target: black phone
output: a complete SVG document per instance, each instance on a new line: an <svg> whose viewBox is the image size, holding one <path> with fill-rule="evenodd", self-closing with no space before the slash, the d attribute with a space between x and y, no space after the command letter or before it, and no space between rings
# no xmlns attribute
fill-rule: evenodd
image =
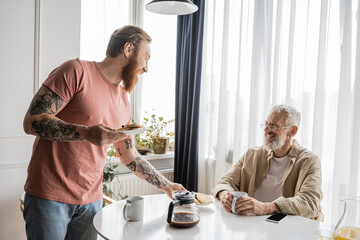
<svg viewBox="0 0 360 240"><path fill-rule="evenodd" d="M278 223L288 215L281 213L275 213L273 214L265 220L267 221L275 223Z"/></svg>

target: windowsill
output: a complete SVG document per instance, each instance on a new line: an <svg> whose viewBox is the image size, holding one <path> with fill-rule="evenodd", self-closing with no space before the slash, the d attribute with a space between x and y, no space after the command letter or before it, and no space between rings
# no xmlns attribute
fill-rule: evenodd
<svg viewBox="0 0 360 240"><path fill-rule="evenodd" d="M141 155L150 162L156 169L160 171L166 169L173 169L174 167L174 152L168 152L164 154L153 154ZM117 157L111 157L110 162L111 160L111 164L118 164L118 165L115 170L115 174L124 174L132 172L125 166L121 163L119 158Z"/></svg>

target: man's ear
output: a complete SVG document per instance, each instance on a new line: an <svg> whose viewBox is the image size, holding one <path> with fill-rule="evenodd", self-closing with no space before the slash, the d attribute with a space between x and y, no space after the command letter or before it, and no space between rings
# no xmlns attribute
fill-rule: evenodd
<svg viewBox="0 0 360 240"><path fill-rule="evenodd" d="M134 46L133 43L129 42L126 42L124 46L124 53L126 57L130 57L134 50Z"/></svg>
<svg viewBox="0 0 360 240"><path fill-rule="evenodd" d="M293 128L291 132L290 131L290 136L293 137L295 136L298 130L298 126L294 126L291 128Z"/></svg>

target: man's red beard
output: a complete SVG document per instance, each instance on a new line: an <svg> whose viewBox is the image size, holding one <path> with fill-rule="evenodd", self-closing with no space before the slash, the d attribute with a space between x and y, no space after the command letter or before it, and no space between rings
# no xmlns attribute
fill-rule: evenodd
<svg viewBox="0 0 360 240"><path fill-rule="evenodd" d="M138 66L138 62L137 62L135 54L134 54L129 61L129 63L123 68L122 72L122 76L124 88L126 91L130 93L134 88L138 82L138 74L139 74L136 70Z"/></svg>

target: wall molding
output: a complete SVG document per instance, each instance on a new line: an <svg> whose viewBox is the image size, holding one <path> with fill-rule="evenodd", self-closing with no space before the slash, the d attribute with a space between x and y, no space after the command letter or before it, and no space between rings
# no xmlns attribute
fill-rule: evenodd
<svg viewBox="0 0 360 240"><path fill-rule="evenodd" d="M0 170L10 169L23 168L27 168L29 163L27 162L25 163L18 163L2 164L0 162Z"/></svg>
<svg viewBox="0 0 360 240"><path fill-rule="evenodd" d="M7 139L24 139L33 138L36 137L32 135L28 135L24 133L20 133L20 132L18 133L0 133L0 140Z"/></svg>

